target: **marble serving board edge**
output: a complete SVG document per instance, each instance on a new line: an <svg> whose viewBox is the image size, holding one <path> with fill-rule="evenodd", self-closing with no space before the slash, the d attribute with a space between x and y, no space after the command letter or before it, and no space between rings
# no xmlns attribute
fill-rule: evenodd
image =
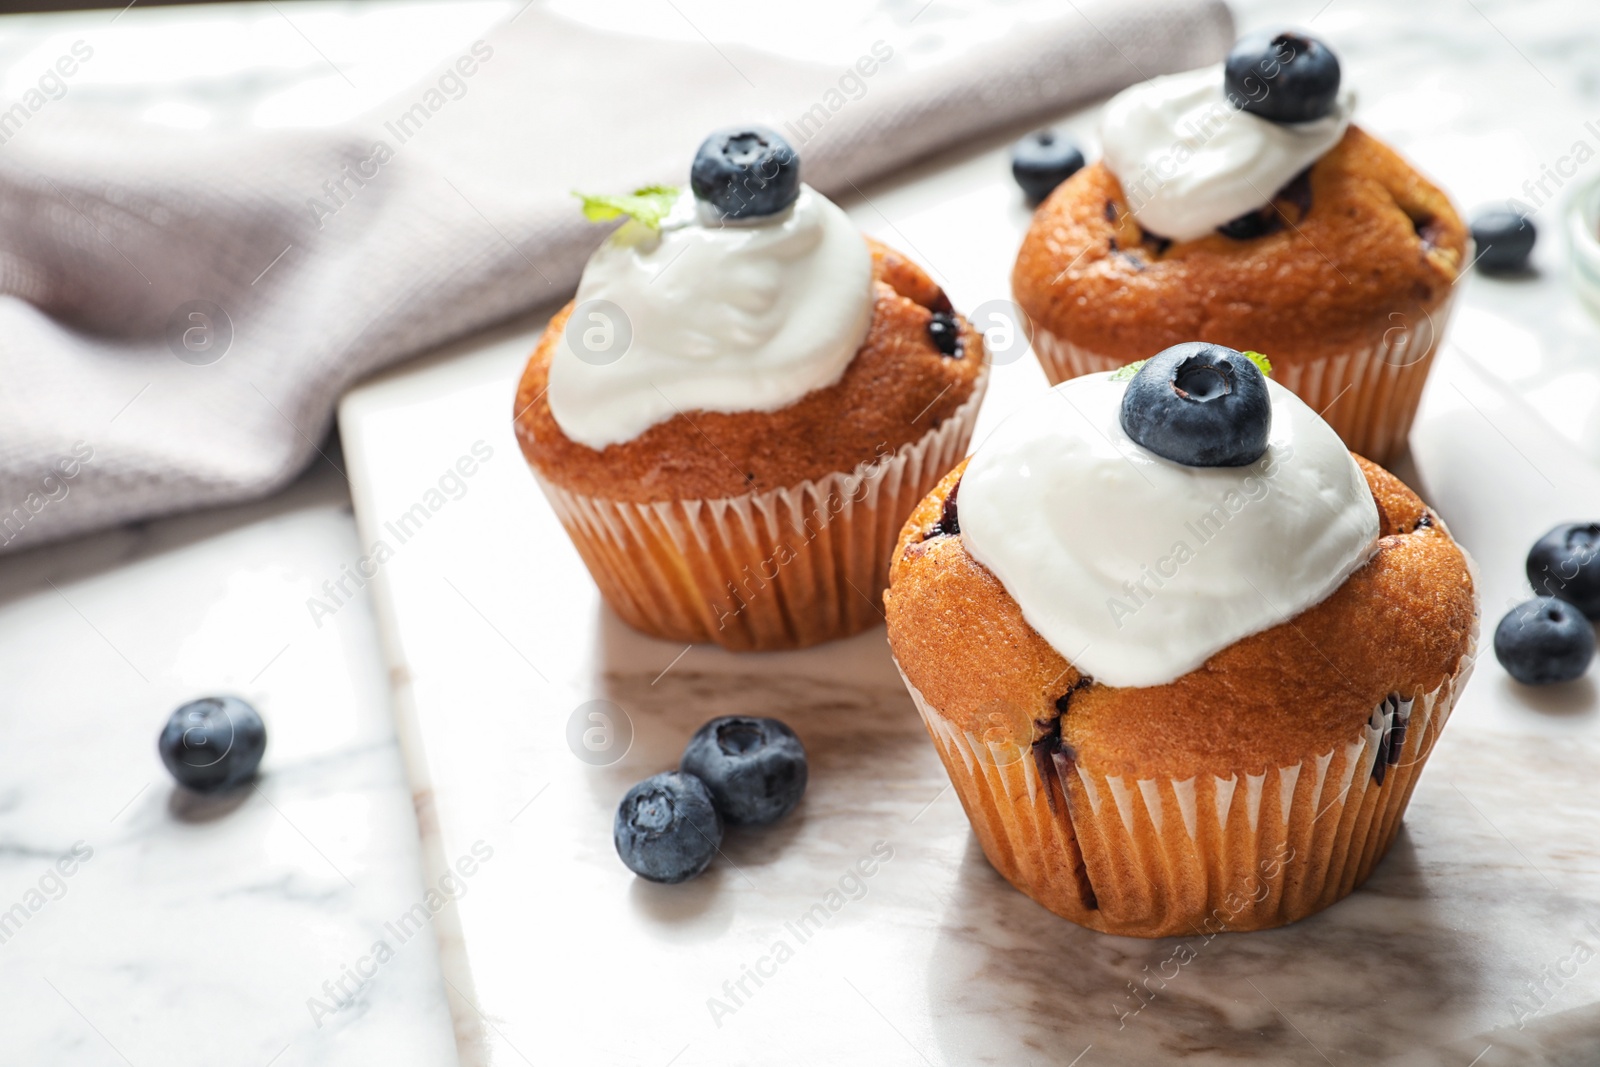
<svg viewBox="0 0 1600 1067"><path fill-rule="evenodd" d="M363 538L375 537L480 438L495 456L373 579L433 881L475 840L493 841L496 855L443 918L442 943L464 1063L751 1063L869 1061L888 1063L1244 1063L1570 1064L1595 1062L1600 963L1555 983L1546 974L1572 957L1600 892L1594 684L1532 694L1513 685L1491 658L1481 663L1420 785L1398 842L1367 886L1330 911L1279 932L1216 939L1157 999L1128 1001L1131 985L1172 955L1173 943L1100 937L1058 921L1003 883L983 859L888 660L880 630L809 652L739 657L634 635L607 611L526 472L507 425L514 380L544 318L537 316L356 389L340 413ZM1470 276L1424 401L1405 473L1478 559L1487 626L1524 590L1519 561L1530 536L1600 500L1600 473L1578 448L1588 424L1556 427L1536 401L1540 373L1573 365L1572 348L1594 325L1571 314L1559 241L1542 244L1537 277L1514 286ZM814 752L814 785L795 821L768 839L734 835L708 877L673 892L633 881L610 853L609 812L629 782L672 765L686 734L708 715L756 705L790 718ZM845 206L866 232L916 253L963 309L1000 297L1027 215L1008 182L1001 137L869 189ZM1563 121L1546 116L1515 150L1452 104L1424 125L1400 108L1407 94L1436 103L1448 92L1489 94L1438 58L1438 77L1384 95L1402 73L1368 24L1381 4L1348 0L1326 13L1377 106L1370 123L1471 204L1529 168ZM862 897L731 1015L713 1016L722 991L880 840L895 848ZM565 743L572 713L595 698L626 708L633 732L625 756L607 767L583 764ZM1044 381L1032 358L996 369L976 439ZM1486 28L1461 26L1479 62L1506 43ZM1067 128L1093 144L1093 110L1066 117ZM1241 24L1262 21L1264 4L1242 4ZM1437 7L1386 14L1409 25ZM625 1021L604 1008L628 1003Z"/></svg>
<svg viewBox="0 0 1600 1067"><path fill-rule="evenodd" d="M1600 752L1580 706L1526 710L1492 662L1481 667L1418 790L1405 830L1369 885L1330 911L1286 930L1217 940L1198 957L1207 965L1145 1006L1127 987L1172 956L1175 944L1096 936L1059 921L1007 886L983 860L888 657L881 629L807 652L742 656L655 641L631 632L606 609L526 471L504 419L515 377L538 329L535 320L352 394L340 416L367 543L480 438L494 449L465 492L396 551L375 581L432 885L476 839L497 849L470 893L441 916L441 941L464 1062L724 1063L827 1062L859 1053L887 1062L1054 1062L1094 1046L1107 1062L1154 1062L1183 1053L1189 1062L1449 1062L1482 1036L1480 1064L1561 1062L1561 1047L1580 1048L1600 992L1600 967L1580 974L1517 1020L1520 987L1585 936L1583 902L1600 899L1600 804L1585 780ZM704 881L670 889L636 883L610 853L609 812L629 782L672 765L685 736L706 716L755 706L793 721L813 753L814 783L798 819L768 838L736 834ZM894 850L830 936L811 939L779 982L718 1017L711 1002L736 1006L723 992L881 841ZM626 710L633 736L623 759L601 767L579 761L565 741L572 712L596 698ZM594 1003L649 996L629 966L679 971L669 1010L636 1010L637 1027L609 1028ZM1463 472L1524 461L1462 422L1463 437L1421 435L1472 463ZM778 1034L789 1043L780 1055L763 1047ZM782 1014L809 1021L797 1037ZM1540 798L1564 797L1552 815Z"/></svg>

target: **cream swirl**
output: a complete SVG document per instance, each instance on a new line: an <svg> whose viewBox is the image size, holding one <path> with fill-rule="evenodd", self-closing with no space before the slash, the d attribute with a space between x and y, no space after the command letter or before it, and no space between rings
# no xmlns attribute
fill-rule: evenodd
<svg viewBox="0 0 1600 1067"><path fill-rule="evenodd" d="M804 185L794 206L775 217L722 225L699 215L692 194L683 193L658 232L630 221L610 236L588 261L575 297L578 315L555 349L550 370L548 399L553 417L567 437L597 450L629 440L681 412L774 411L838 380L866 337L873 310L871 256L862 237L838 206ZM630 330L632 339L620 358L597 357L582 344L585 329ZM588 301L609 301L613 307L584 308Z"/></svg>
<svg viewBox="0 0 1600 1067"><path fill-rule="evenodd" d="M1220 65L1157 78L1128 88L1107 102L1101 124L1104 163L1122 185L1130 208L1141 226L1156 235L1177 240L1193 240L1244 214L1263 207L1278 190L1340 141L1349 125L1356 101L1351 90L1340 91L1329 116L1303 123L1277 123L1233 107L1225 95L1223 71Z"/></svg>
<svg viewBox="0 0 1600 1067"><path fill-rule="evenodd" d="M1273 416L1268 450L1257 463L1244 467L1189 467L1161 458L1130 441L1118 418L1127 384L1096 373L1065 382L1008 418L974 454L959 485L959 522L966 549L1001 581L1030 623L1057 651L1098 682L1119 687L1155 686L1173 681L1240 639L1283 622L1325 599L1373 555L1379 530L1377 509L1363 474L1331 427L1290 391L1268 380Z"/></svg>

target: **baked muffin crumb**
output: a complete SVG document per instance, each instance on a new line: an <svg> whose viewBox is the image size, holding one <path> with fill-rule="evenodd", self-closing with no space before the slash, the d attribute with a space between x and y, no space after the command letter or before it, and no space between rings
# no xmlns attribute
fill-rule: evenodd
<svg viewBox="0 0 1600 1067"><path fill-rule="evenodd" d="M959 534L923 541L958 484L966 464L949 473L908 519L891 566L891 586L884 598L891 646L906 678L956 726L1008 744L1031 745L1053 732L1097 773L1184 778L1221 764L1253 773L1347 741L1391 692L1407 698L1432 689L1455 673L1475 634L1476 599L1466 557L1408 487L1382 468L1356 456L1381 514L1379 551L1329 597L1292 619L1241 640L1214 655L1201 667L1164 686L1120 689L1092 683L1031 628L1001 582L966 552ZM996 716L997 705L1017 714Z"/></svg>

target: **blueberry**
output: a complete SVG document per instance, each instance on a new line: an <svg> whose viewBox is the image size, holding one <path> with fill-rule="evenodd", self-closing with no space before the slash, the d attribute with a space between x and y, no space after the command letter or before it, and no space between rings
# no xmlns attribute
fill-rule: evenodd
<svg viewBox="0 0 1600 1067"><path fill-rule="evenodd" d="M806 755L800 740L790 728L776 719L738 716L716 717L701 727L690 740L680 762L680 770L704 780L722 817L731 825L765 825L780 819L798 804L806 787L808 774Z"/></svg>
<svg viewBox="0 0 1600 1067"><path fill-rule="evenodd" d="M1340 84L1340 65L1334 53L1321 41L1306 35L1286 31L1274 34L1256 33L1239 39L1224 63L1224 86L1231 105L1275 123L1298 123L1322 118L1331 112Z"/></svg>
<svg viewBox="0 0 1600 1067"><path fill-rule="evenodd" d="M1218 227L1216 231L1234 240L1249 240L1279 232L1290 218L1281 204L1286 204L1298 211L1298 217L1303 220L1310 211L1312 204L1312 190L1310 180L1310 167L1306 167L1274 194L1271 201L1258 209L1244 214Z"/></svg>
<svg viewBox="0 0 1600 1067"><path fill-rule="evenodd" d="M691 187L695 196L712 207L725 219L740 219L773 215L783 211L797 200L800 184L799 156L783 137L774 131L763 126L739 126L713 132L700 147L691 167Z"/></svg>
<svg viewBox="0 0 1600 1067"><path fill-rule="evenodd" d="M722 825L705 782L690 774L666 771L634 785L620 802L614 821L614 843L620 858L634 873L649 880L668 884L683 882L704 872L716 853L722 840Z"/></svg>
<svg viewBox="0 0 1600 1067"><path fill-rule="evenodd" d="M959 513L957 500L961 482L958 478L942 504L940 518L930 530L927 537L960 535Z"/></svg>
<svg viewBox="0 0 1600 1067"><path fill-rule="evenodd" d="M959 324L952 313L940 311L934 313L927 325L927 331L934 344L943 355L950 357L959 357L961 353L961 333Z"/></svg>
<svg viewBox="0 0 1600 1067"><path fill-rule="evenodd" d="M266 729L258 712L242 700L227 696L204 698L187 703L173 712L158 738L158 750L164 764L179 784L197 792L214 792L234 787L249 780L256 774L266 746Z"/></svg>
<svg viewBox="0 0 1600 1067"><path fill-rule="evenodd" d="M1494 636L1494 650L1499 661L1517 682L1529 685L1542 685L1574 680L1584 674L1595 654L1596 642L1593 627L1573 605L1553 597L1537 597L1514 608L1499 623Z"/></svg>
<svg viewBox="0 0 1600 1067"><path fill-rule="evenodd" d="M1527 271L1529 258L1536 242L1537 233L1534 223L1527 216L1507 208L1500 207L1481 210L1471 218L1470 229L1479 254L1474 264L1487 274L1515 274Z"/></svg>
<svg viewBox="0 0 1600 1067"><path fill-rule="evenodd" d="M1590 620L1600 619L1600 523L1579 523L1557 526L1532 546L1526 561L1526 574L1536 593L1560 598L1572 604Z"/></svg>
<svg viewBox="0 0 1600 1067"><path fill-rule="evenodd" d="M1262 457L1267 447L1273 414L1264 375L1249 358L1231 348L1200 342L1190 342L1171 347L1148 360L1129 382L1120 410L1120 425L1135 443L1174 462L1198 467L1245 466Z"/></svg>
<svg viewBox="0 0 1600 1067"><path fill-rule="evenodd" d="M1046 129L1031 133L1014 144L1011 155L1013 176L1031 205L1036 205L1044 200L1056 187L1069 178L1085 165L1085 158L1079 147L1069 138L1053 130Z"/></svg>
<svg viewBox="0 0 1600 1067"><path fill-rule="evenodd" d="M1222 235L1234 240L1244 241L1266 236L1279 231L1283 228L1282 215L1275 207L1270 204L1263 208L1248 212L1216 228Z"/></svg>

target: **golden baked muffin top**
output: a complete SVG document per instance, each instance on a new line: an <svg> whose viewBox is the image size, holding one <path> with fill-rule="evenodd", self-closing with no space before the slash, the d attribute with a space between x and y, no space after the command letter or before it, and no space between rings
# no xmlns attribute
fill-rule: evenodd
<svg viewBox="0 0 1600 1067"><path fill-rule="evenodd" d="M970 398L986 362L981 334L958 316L962 338L957 357L944 356L931 340L927 326L935 311L950 312L950 303L940 287L918 266L880 243L867 238L872 257L874 307L867 337L839 380L773 412L684 412L625 442L597 450L568 439L554 419L546 395L550 362L574 305L570 303L554 316L522 373L513 410L516 435L526 459L554 483L584 495L635 502L681 499L715 499L781 488L855 468L925 436Z"/></svg>
<svg viewBox="0 0 1600 1067"><path fill-rule="evenodd" d="M1379 510L1378 553L1327 599L1281 624L1242 639L1167 685L1117 689L1088 680L1029 625L1004 585L966 551L959 530L959 482L966 464L951 471L905 523L894 557L886 603L889 640L906 679L953 725L989 740L1023 747L1056 736L1086 768L1099 774L1183 778L1224 768L1248 774L1287 764L1351 741L1377 705L1393 692L1407 699L1434 689L1457 670L1475 635L1477 612L1474 588L1466 557L1414 493L1386 470L1356 456Z"/></svg>
<svg viewBox="0 0 1600 1067"><path fill-rule="evenodd" d="M1044 327L1082 347L1107 354L1148 353L1194 338L1289 358L1312 342L1332 347L1369 341L1375 316L1401 328L1416 325L1416 316L1440 302L1465 266L1468 230L1446 196L1385 145L1352 125L1338 144L1280 192L1258 217L1262 235L1239 240L1216 232L1191 241L1171 242L1143 231L1129 209L1121 184L1103 163L1090 164L1058 187L1037 210L1019 253L1011 280L1015 297L1026 312Z"/></svg>

